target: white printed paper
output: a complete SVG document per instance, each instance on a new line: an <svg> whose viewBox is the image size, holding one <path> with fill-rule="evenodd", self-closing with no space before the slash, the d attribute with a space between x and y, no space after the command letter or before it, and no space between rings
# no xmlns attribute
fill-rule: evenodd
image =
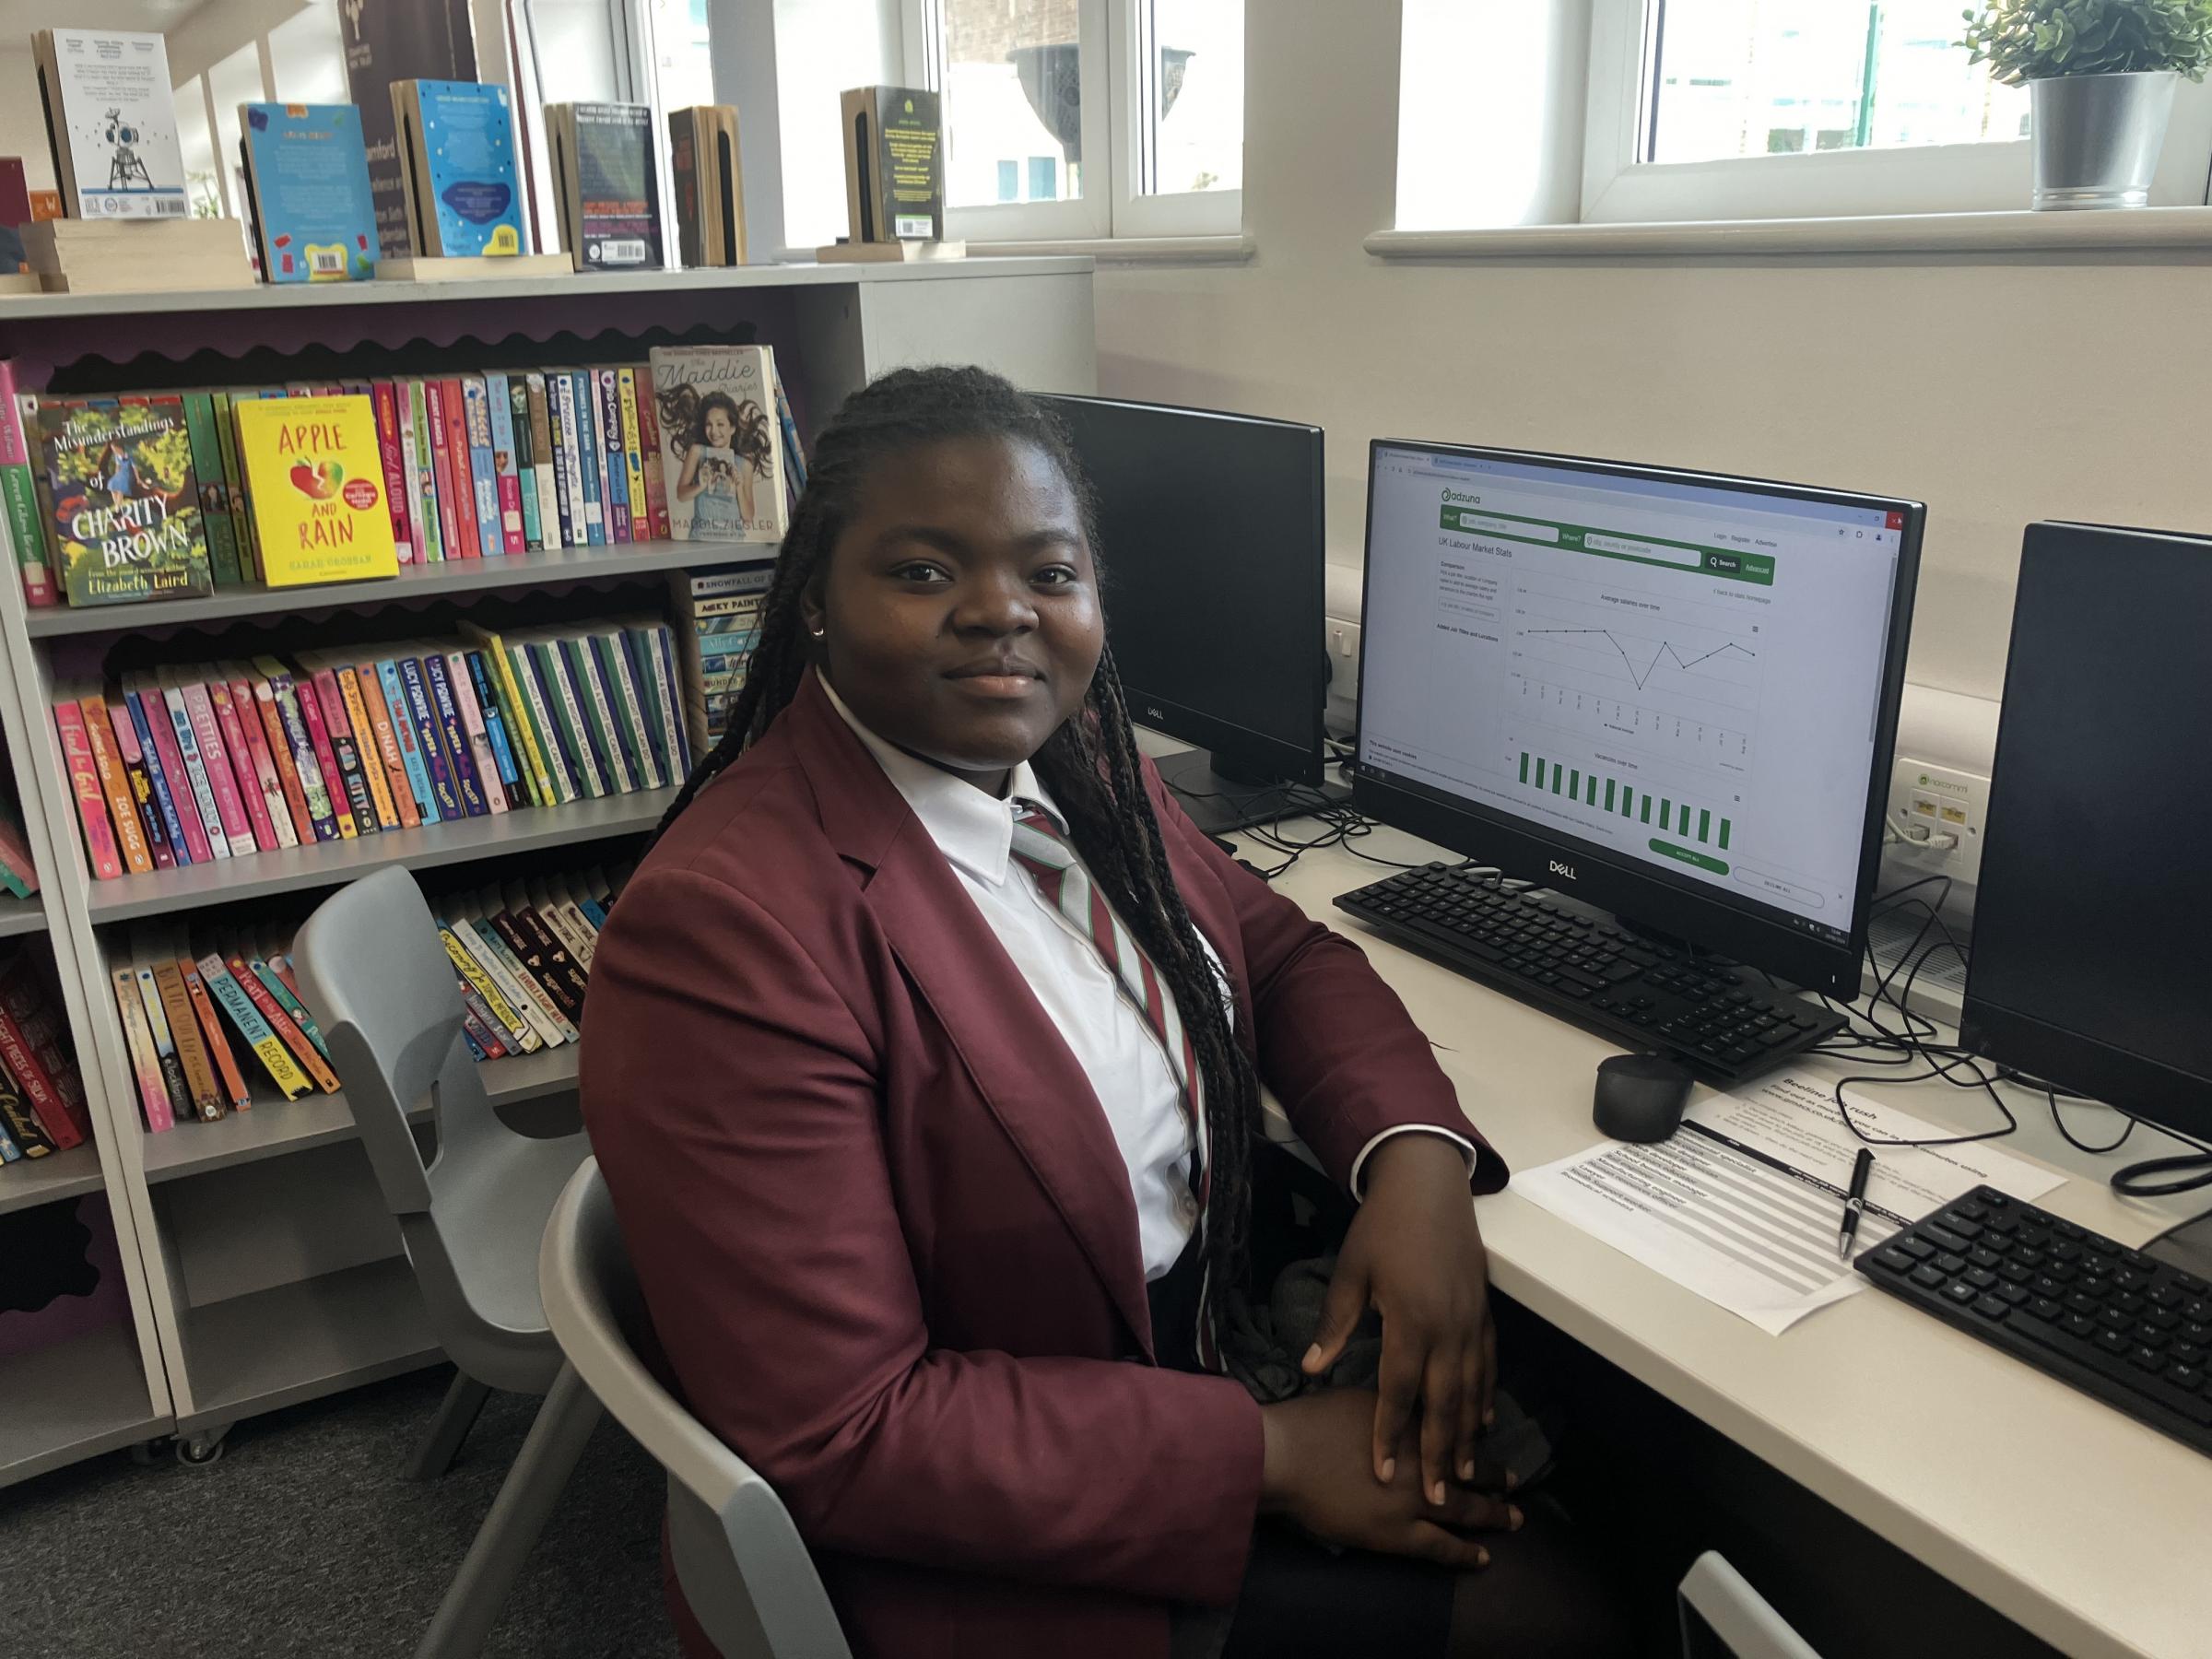
<svg viewBox="0 0 2212 1659"><path fill-rule="evenodd" d="M1774 1076L1748 1093L1723 1095L1692 1105L1675 1136L1653 1146L1610 1142L1512 1179L1513 1191L1776 1335L1806 1314L1853 1293L1865 1282L1837 1254L1837 1239L1859 1141L1839 1118L1830 1085L1817 1077L1793 1072ZM1983 1143L1940 1147L1877 1147L1853 1255L1878 1245L1901 1228L1983 1183L2024 1201L2041 1197L2065 1178ZM1845 1089L1853 1122L1875 1140L1938 1138L1950 1132Z"/></svg>

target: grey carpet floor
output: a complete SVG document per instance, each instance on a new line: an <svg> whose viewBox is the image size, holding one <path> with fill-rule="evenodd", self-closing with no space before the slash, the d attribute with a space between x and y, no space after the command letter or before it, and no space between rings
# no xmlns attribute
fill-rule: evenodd
<svg viewBox="0 0 2212 1659"><path fill-rule="evenodd" d="M118 1453L0 1492L0 1653L20 1659L406 1659L422 1633L527 1431L537 1400L495 1394L451 1471L436 1483L407 1483L398 1473L453 1374L442 1367L245 1422L232 1430L220 1461L200 1467L181 1466L166 1450L148 1466ZM603 1421L486 1648L483 1659L671 1659L677 1650L660 1591L659 1529L664 1488L657 1468L617 1426Z"/></svg>

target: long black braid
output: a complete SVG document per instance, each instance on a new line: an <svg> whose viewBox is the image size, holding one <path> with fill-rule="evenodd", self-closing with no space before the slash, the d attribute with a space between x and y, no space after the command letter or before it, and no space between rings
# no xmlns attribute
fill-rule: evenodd
<svg viewBox="0 0 2212 1659"><path fill-rule="evenodd" d="M1203 1077L1211 1165L1206 1253L1218 1295L1241 1282L1249 1217L1251 1147L1261 1127L1258 1081L1253 1065L1233 1040L1220 984L1172 877L1157 817L1144 787L1134 731L1110 648L1101 657L1083 706L1049 737L1031 763L1067 820L1069 838L1104 896L1165 979L1193 1044ZM795 696L814 653L801 617L801 597L820 575L872 467L890 454L946 440L988 436L1033 445L1053 460L1075 492L1095 563L1100 555L1093 495L1060 418L1002 378L980 368L895 370L851 395L820 435L763 607L748 675L719 746L696 767L661 823L663 831L712 778L765 733Z"/></svg>

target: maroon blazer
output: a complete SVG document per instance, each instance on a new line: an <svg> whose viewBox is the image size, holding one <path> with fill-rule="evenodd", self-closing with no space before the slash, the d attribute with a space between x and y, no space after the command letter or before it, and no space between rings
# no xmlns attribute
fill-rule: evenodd
<svg viewBox="0 0 2212 1659"><path fill-rule="evenodd" d="M767 736L703 793L647 856L624 892L595 952L581 1071L583 1112L674 1382L692 1410L777 1488L814 1552L852 1644L860 1656L1164 1656L1170 1603L1232 1603L1254 1523L1263 1456L1258 1408L1237 1382L1158 1368L1126 1168L1085 1076L934 842L811 677ZM1359 950L1231 862L1191 824L1146 769L1180 891L1232 978L1239 1036L1309 1147L1339 1181L1375 1133L1408 1122L1472 1135L1426 1040ZM688 1653L711 1653L670 1585ZM1485 1147L1477 1189L1502 1184L1504 1166Z"/></svg>

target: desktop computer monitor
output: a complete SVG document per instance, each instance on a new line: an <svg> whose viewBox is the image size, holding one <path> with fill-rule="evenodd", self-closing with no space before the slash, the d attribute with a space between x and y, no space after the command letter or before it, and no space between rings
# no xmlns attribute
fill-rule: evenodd
<svg viewBox="0 0 2212 1659"><path fill-rule="evenodd" d="M2212 615L2212 540L2070 524L2037 524L2026 531L1991 787L1960 1041L1994 1062L2194 1137L2212 1135L2212 961L2205 934L2212 914L2212 869L2189 827L2212 822L2212 778L2201 735L2212 712L2212 658L2204 646L2205 618Z"/></svg>
<svg viewBox="0 0 2212 1659"><path fill-rule="evenodd" d="M1819 991L1855 995L1880 839L1924 509L1903 500L1500 450L1381 440L1371 450L1356 805L1372 817L1661 932Z"/></svg>
<svg viewBox="0 0 2212 1659"><path fill-rule="evenodd" d="M1328 665L1324 640L1323 431L1299 423L1096 398L1041 396L1065 422L1095 492L1109 636L1134 720L1199 747L1159 762L1162 776L1200 827L1220 833L1300 809L1286 784L1321 785Z"/></svg>

